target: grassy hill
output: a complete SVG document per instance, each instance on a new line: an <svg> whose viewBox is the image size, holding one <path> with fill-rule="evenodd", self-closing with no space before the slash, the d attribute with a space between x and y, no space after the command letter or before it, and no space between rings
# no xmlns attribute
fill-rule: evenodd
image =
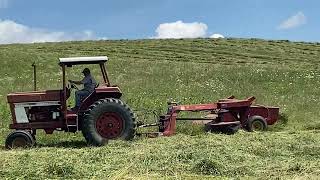
<svg viewBox="0 0 320 180"><path fill-rule="evenodd" d="M253 95L257 98L257 103L268 105L279 106L282 112L288 117L288 121L281 121L264 133L250 133L243 131L231 136L202 133L199 128L188 125L179 127L179 134L173 137L152 139L138 138L131 142L111 141L108 146L96 148L87 147L81 134L56 133L50 136L39 133L37 147L32 149L7 151L0 148L0 177L15 178L112 178L116 179L129 178L150 179L211 178L215 177L226 178L234 177L267 179L274 178L317 178L320 174L320 120L320 99L320 44L282 41L267 41L255 39L187 39L183 40L88 41L84 42L47 43L23 45L0 45L0 146L4 146L4 139L10 131L7 127L11 120L6 100L6 94L10 92L32 90L32 61L38 65L38 81L39 89L54 89L61 88L61 73L57 57L107 55L110 59L107 67L112 84L118 84L124 93L123 99L134 109L142 120L152 121L152 117L144 116L140 109L165 111L167 99L172 98L185 103L199 103L212 102L230 95L243 98ZM80 79L82 67L68 69L68 79ZM89 66L97 77L99 71L97 67ZM73 98L68 103L73 104Z"/></svg>

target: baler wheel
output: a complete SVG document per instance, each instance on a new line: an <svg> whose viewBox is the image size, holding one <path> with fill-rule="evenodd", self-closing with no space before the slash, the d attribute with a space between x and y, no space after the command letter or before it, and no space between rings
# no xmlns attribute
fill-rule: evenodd
<svg viewBox="0 0 320 180"><path fill-rule="evenodd" d="M109 139L117 139L130 140L134 138L136 130L135 131L136 126L134 113L132 111L129 106L122 102L121 100L112 98L105 98L97 101L89 107L84 116L82 128L82 132L86 140L89 145L97 146L101 146L107 143Z"/></svg>
<svg viewBox="0 0 320 180"><path fill-rule="evenodd" d="M6 139L5 146L7 149L22 148L27 148L31 147L35 145L35 140L32 136L28 131L18 130L11 132L7 137Z"/></svg>
<svg viewBox="0 0 320 180"><path fill-rule="evenodd" d="M267 128L267 123L265 119L263 117L259 116L253 116L248 119L247 128L247 130L251 132L256 131L265 131Z"/></svg>

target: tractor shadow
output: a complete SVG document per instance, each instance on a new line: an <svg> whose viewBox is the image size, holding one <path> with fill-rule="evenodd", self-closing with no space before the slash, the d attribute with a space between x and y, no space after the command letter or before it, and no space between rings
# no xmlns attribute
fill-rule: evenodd
<svg viewBox="0 0 320 180"><path fill-rule="evenodd" d="M87 143L84 141L80 141L80 140L78 141L66 141L50 143L37 143L36 147L39 148L47 147L64 148L72 148L77 149L87 147L89 147Z"/></svg>

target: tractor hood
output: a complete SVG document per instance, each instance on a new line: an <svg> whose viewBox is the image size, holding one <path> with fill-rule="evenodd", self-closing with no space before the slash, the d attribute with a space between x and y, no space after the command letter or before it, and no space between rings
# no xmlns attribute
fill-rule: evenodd
<svg viewBox="0 0 320 180"><path fill-rule="evenodd" d="M11 93L7 95L7 99L9 103L13 103L30 102L49 101L60 101L62 96L62 90L46 90L42 91L37 91L25 92L21 92Z"/></svg>

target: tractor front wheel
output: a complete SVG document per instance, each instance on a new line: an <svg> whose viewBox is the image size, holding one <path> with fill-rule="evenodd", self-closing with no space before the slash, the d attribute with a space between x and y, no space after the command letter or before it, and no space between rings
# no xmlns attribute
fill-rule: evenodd
<svg viewBox="0 0 320 180"><path fill-rule="evenodd" d="M248 119L247 128L247 130L251 132L256 131L266 131L267 127L267 123L265 119L263 117L259 116L253 116Z"/></svg>
<svg viewBox="0 0 320 180"><path fill-rule="evenodd" d="M11 132L7 137L6 139L5 146L7 149L22 148L26 148L31 147L35 145L35 140L32 136L28 131L18 130Z"/></svg>
<svg viewBox="0 0 320 180"><path fill-rule="evenodd" d="M107 143L111 139L118 139L118 138L126 140L130 140L134 137L136 124L135 123L135 118L134 114L128 106L120 100L112 98L108 98L106 99L102 99L96 102L90 106L87 112L85 113L82 126L82 132L86 140L89 145L97 146L101 146Z"/></svg>

